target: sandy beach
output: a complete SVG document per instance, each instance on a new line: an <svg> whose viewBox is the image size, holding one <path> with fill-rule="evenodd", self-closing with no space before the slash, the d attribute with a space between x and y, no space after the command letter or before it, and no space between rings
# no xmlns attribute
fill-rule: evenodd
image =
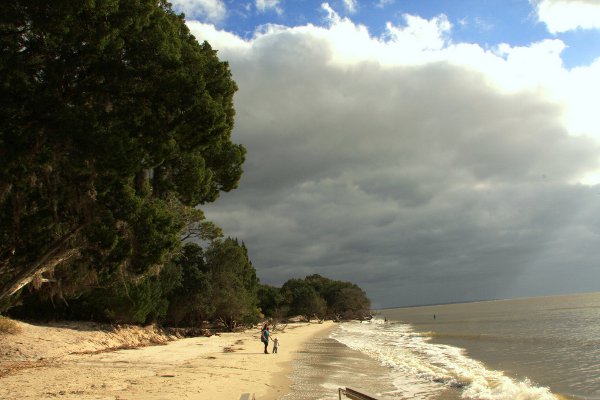
<svg viewBox="0 0 600 400"><path fill-rule="evenodd" d="M288 393L292 382L288 377L292 368L292 361L307 341L316 336L326 336L337 325L332 322L289 324L283 331L275 330L271 336L279 338L280 346L278 354L264 354L259 328L233 333L223 333L209 337L178 339L157 333L153 328L127 328L115 333L73 328L68 326L42 327L20 323L23 329L19 334L0 336L0 399L101 399L111 400L154 399L239 399L242 393L254 393L257 400L276 400ZM163 344L129 349L106 351L111 348L140 346L146 343Z"/></svg>

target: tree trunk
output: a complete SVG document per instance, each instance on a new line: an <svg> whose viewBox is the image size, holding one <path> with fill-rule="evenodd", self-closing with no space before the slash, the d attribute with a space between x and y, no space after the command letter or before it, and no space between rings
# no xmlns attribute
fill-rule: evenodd
<svg viewBox="0 0 600 400"><path fill-rule="evenodd" d="M65 248L69 240L75 237L83 227L82 225L72 231L68 234L51 245L47 251L34 262L23 268L11 279L0 288L0 301L14 294L23 287L32 281L35 275L43 273L78 254L80 249L72 248Z"/></svg>

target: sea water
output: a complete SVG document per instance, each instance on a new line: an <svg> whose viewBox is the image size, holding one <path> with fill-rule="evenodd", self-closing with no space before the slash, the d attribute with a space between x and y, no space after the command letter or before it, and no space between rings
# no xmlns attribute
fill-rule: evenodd
<svg viewBox="0 0 600 400"><path fill-rule="evenodd" d="M331 335L308 344L298 360L293 376L294 390L286 399L337 399L339 387L355 387L384 398L441 400L462 399L503 400L600 399L600 293L573 295L380 310L376 318L369 322L351 322L340 324Z"/></svg>

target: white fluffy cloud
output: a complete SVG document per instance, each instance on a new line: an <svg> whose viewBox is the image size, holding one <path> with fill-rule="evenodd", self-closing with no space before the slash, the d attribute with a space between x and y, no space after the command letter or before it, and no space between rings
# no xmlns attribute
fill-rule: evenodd
<svg viewBox="0 0 600 400"><path fill-rule="evenodd" d="M233 34L226 31L217 29L214 25L193 20L191 21L187 21L186 23L192 33L201 41L207 40L214 49L226 49L225 52L241 52L251 47L251 43L244 40Z"/></svg>
<svg viewBox="0 0 600 400"><path fill-rule="evenodd" d="M225 19L227 12L226 7L222 0L170 0L176 10L184 12L189 19L203 19L210 22L219 23Z"/></svg>
<svg viewBox="0 0 600 400"><path fill-rule="evenodd" d="M282 14L283 10L280 6L280 1L278 0L256 0L255 5L258 11L261 12L265 12L269 10L273 10L274 11L278 14Z"/></svg>
<svg viewBox="0 0 600 400"><path fill-rule="evenodd" d="M353 13L357 11L358 5L358 1L356 0L343 0L344 4L346 8L349 13Z"/></svg>
<svg viewBox="0 0 600 400"><path fill-rule="evenodd" d="M577 29L600 29L600 2L596 0L537 0L532 2L536 3L536 8L539 20L547 25L548 30L552 33L564 32Z"/></svg>
<svg viewBox="0 0 600 400"><path fill-rule="evenodd" d="M586 250L600 246L600 206L596 187L577 184L581 177L598 168L598 140L573 134L568 112L576 110L590 122L583 130L598 123L593 109L570 103L591 82L598 82L599 64L570 71L564 69L559 57L564 44L558 40L548 40L522 47L500 46L492 50L451 41L451 26L443 15L428 20L406 15L402 25L388 25L385 36L372 38L366 28L339 16L326 4L330 26L267 27L248 41L205 24L193 23L189 27L200 40L208 39L230 65L237 84L235 141L245 144L248 153L240 188L205 208L206 214L232 235L244 240L263 283L275 284L312 273L358 282L380 306L591 290L600 277L594 252Z"/></svg>

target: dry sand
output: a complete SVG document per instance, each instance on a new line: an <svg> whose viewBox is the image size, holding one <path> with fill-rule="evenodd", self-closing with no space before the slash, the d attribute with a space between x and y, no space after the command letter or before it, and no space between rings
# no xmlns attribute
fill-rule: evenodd
<svg viewBox="0 0 600 400"><path fill-rule="evenodd" d="M254 393L257 400L279 399L289 391L292 361L305 342L316 336L325 336L336 326L333 322L288 324L284 331L275 330L272 335L280 340L279 354L264 354L259 328L235 333L222 333L218 336L183 339L165 336L152 328L123 328L116 331L103 331L89 325L83 329L80 325L45 326L41 327L20 323L22 330L20 334L0 336L0 399L128 399L239 399L242 393ZM110 348L129 347L160 342L166 344L125 350L105 351Z"/></svg>

